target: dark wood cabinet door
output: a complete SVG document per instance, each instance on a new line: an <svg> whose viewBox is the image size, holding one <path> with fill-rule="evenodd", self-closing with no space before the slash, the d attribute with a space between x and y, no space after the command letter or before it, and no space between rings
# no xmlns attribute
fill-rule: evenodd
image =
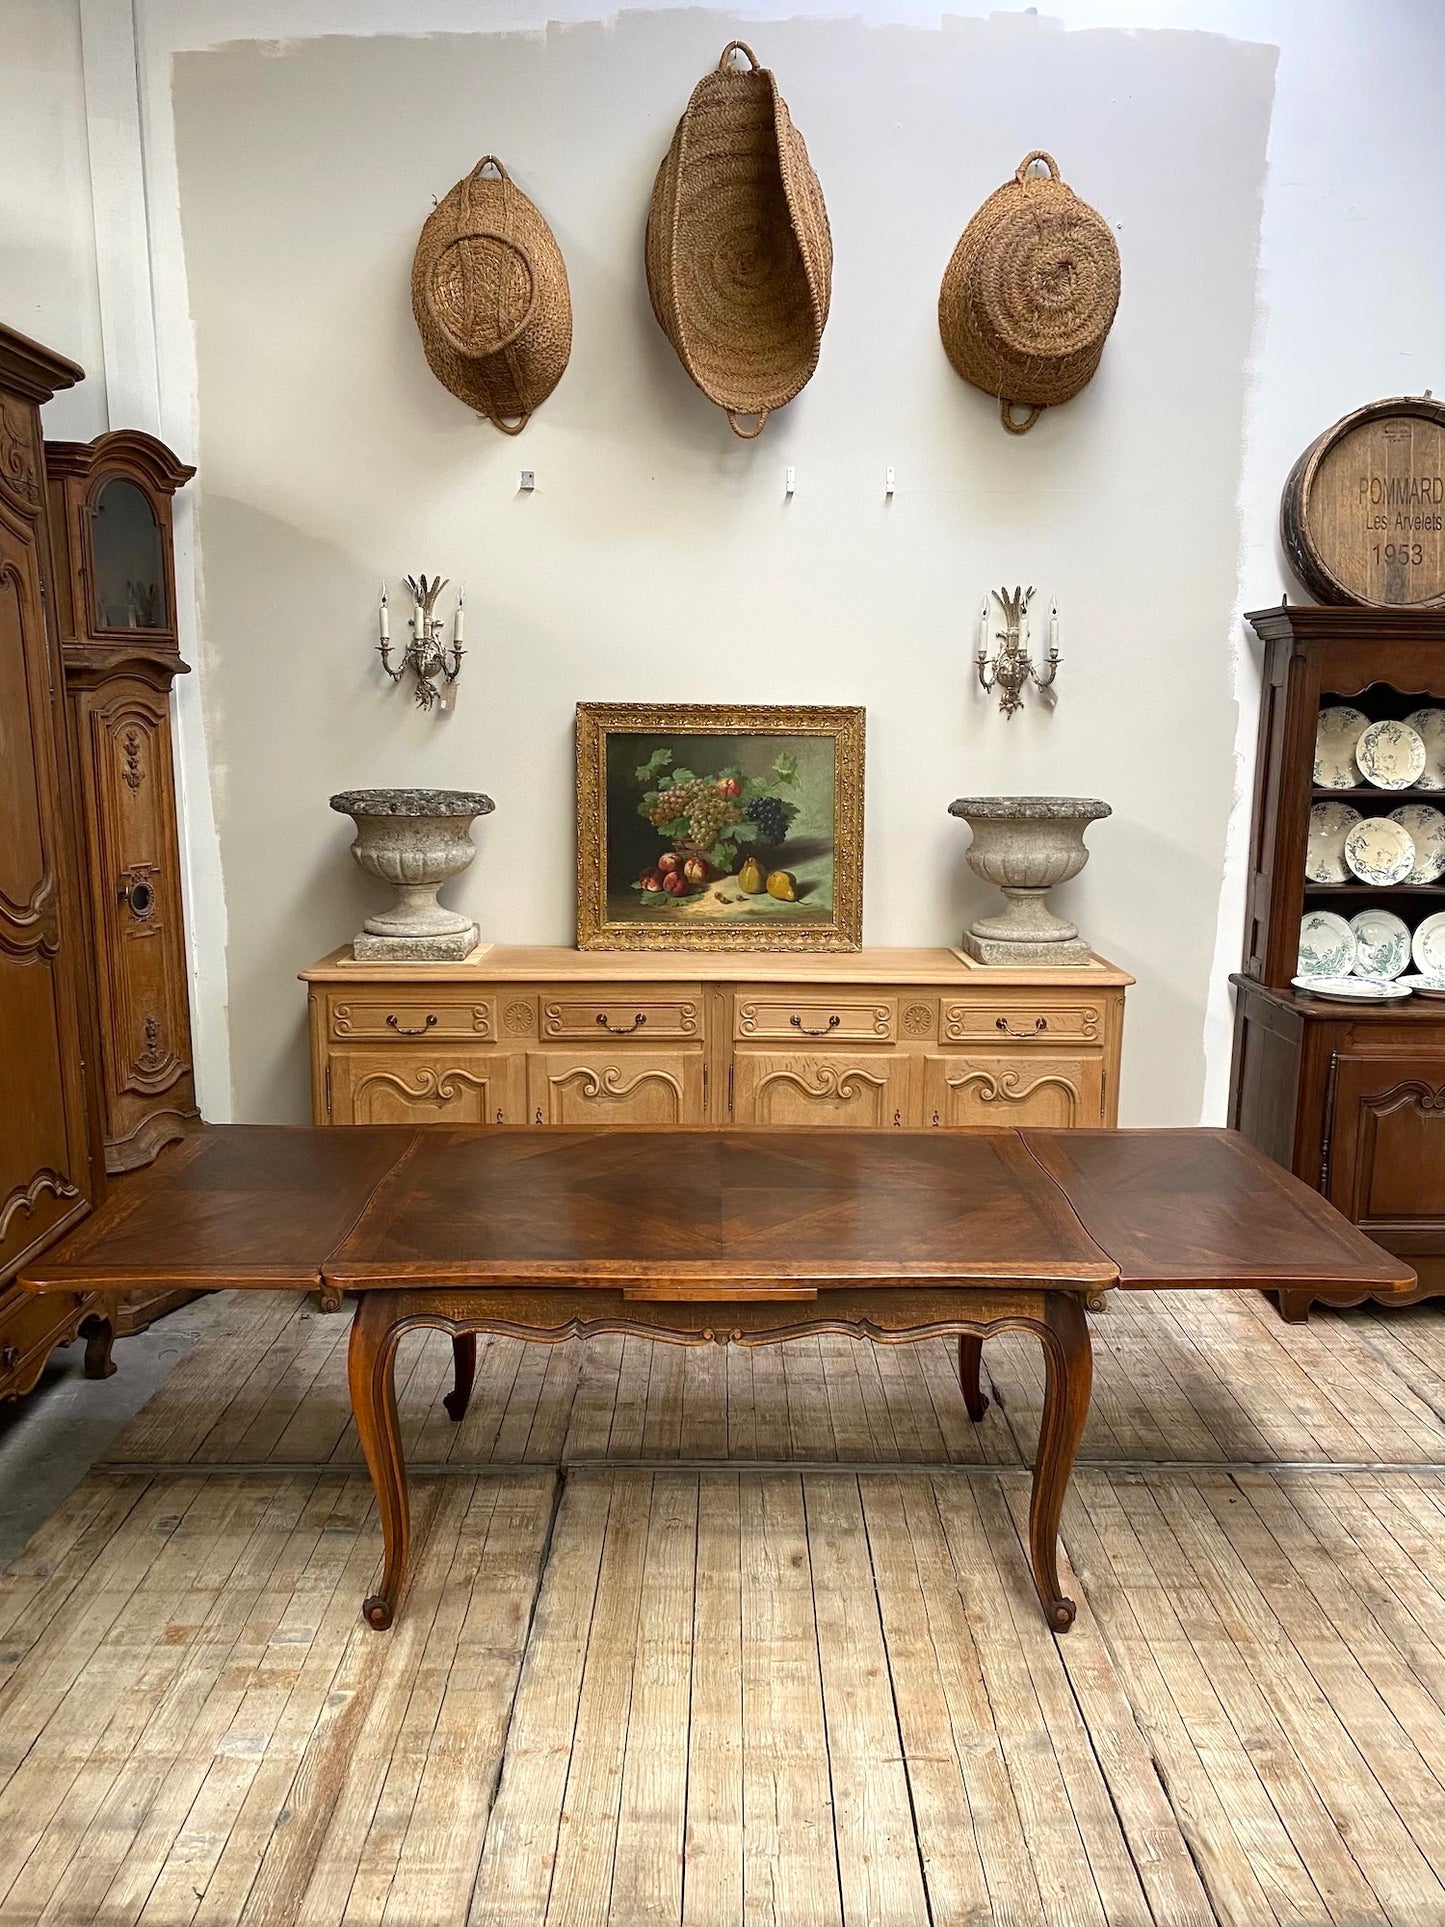
<svg viewBox="0 0 1445 1927"><path fill-rule="evenodd" d="M1445 1052L1380 1057L1338 1057L1333 1066L1323 1189L1332 1202L1378 1242L1401 1255L1445 1253Z"/></svg>
<svg viewBox="0 0 1445 1927"><path fill-rule="evenodd" d="M125 1170L147 1162L195 1116L180 879L172 779L168 679L138 673L109 677L97 688L81 689L74 697L93 924L97 935L97 984L104 1080L107 1161L111 1170Z"/></svg>
<svg viewBox="0 0 1445 1927"><path fill-rule="evenodd" d="M43 485L37 410L31 398L5 390L6 356L0 351L0 1280L89 1209L93 1199L76 970L79 927L61 810L62 722L57 699L61 682L44 618L41 566Z"/></svg>

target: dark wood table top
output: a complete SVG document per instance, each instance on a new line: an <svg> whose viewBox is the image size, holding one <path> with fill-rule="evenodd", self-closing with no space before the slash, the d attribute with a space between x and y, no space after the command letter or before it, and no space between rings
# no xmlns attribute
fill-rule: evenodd
<svg viewBox="0 0 1445 1927"><path fill-rule="evenodd" d="M1414 1272L1362 1236L1321 1198L1228 1131L841 1131L471 1128L210 1126L117 1187L101 1210L32 1266L21 1280L29 1289L124 1288L147 1284L359 1289L403 1286L591 1285L607 1289L640 1276L691 1284L710 1297L742 1284L1010 1284L1078 1289L1236 1283L1409 1290Z"/></svg>

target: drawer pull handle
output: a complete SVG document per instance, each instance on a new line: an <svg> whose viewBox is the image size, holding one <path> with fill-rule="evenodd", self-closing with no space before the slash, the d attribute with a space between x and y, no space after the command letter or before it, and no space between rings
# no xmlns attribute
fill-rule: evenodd
<svg viewBox="0 0 1445 1927"><path fill-rule="evenodd" d="M829 1016L826 1024L819 1028L811 1028L805 1025L799 1015L793 1014L790 1018L790 1025L805 1035L819 1037L827 1035L837 1028L842 1020L836 1012Z"/></svg>
<svg viewBox="0 0 1445 1927"><path fill-rule="evenodd" d="M6 1343L0 1350L0 1369L11 1370L15 1368L20 1361L20 1351L15 1345Z"/></svg>
<svg viewBox="0 0 1445 1927"><path fill-rule="evenodd" d="M606 1013L599 1012L595 1020L598 1027L613 1035L623 1036L632 1034L644 1026L646 1022L646 1014L642 1012L636 1013L630 1025L613 1025Z"/></svg>
<svg viewBox="0 0 1445 1927"><path fill-rule="evenodd" d="M395 1013L388 1013L386 1020L386 1025L400 1035L409 1036L416 1036L424 1034L437 1024L436 1014L428 1014L423 1024L419 1026L407 1026L399 1023Z"/></svg>
<svg viewBox="0 0 1445 1927"><path fill-rule="evenodd" d="M1031 1030L1015 1030L1006 1017L1000 1016L996 1021L996 1028L1010 1037L1023 1038L1042 1033L1047 1030L1047 1019L1042 1015L1035 1019Z"/></svg>

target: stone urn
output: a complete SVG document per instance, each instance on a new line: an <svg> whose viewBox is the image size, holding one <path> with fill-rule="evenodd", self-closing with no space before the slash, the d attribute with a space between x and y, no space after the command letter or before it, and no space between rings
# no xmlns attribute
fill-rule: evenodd
<svg viewBox="0 0 1445 1927"><path fill-rule="evenodd" d="M479 943L478 925L466 915L445 908L436 900L440 886L469 867L477 853L469 835L473 820L494 810L493 801L484 794L454 790L376 789L340 793L330 798L330 808L353 818L357 833L351 852L363 871L394 886L398 900L394 907L367 918L353 945L356 960L456 961L466 958Z"/></svg>
<svg viewBox="0 0 1445 1927"><path fill-rule="evenodd" d="M1078 875L1089 858L1083 835L1089 824L1112 814L1111 805L1092 798L1025 796L961 798L949 805L949 813L968 822L974 835L966 857L975 874L1001 888L1006 902L1001 913L974 921L962 937L962 950L981 963L1002 965L1081 966L1091 962L1091 949L1074 924L1056 915L1046 902L1049 889Z"/></svg>

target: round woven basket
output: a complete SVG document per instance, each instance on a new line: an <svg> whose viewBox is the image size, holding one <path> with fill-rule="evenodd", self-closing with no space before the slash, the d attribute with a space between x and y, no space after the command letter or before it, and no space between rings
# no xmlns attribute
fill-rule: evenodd
<svg viewBox="0 0 1445 1927"><path fill-rule="evenodd" d="M734 432L748 440L760 432L768 413L795 398L816 368L830 297L833 246L821 189L773 76L742 42L731 42L718 65L694 90L654 184L646 235L646 270L653 311L693 382L727 414ZM734 52L750 63L744 70L729 65Z"/></svg>
<svg viewBox="0 0 1445 1927"><path fill-rule="evenodd" d="M956 371L973 385L1000 398L1003 425L1015 434L1027 432L1045 407L1068 401L1093 378L1120 296L1120 263L1116 241L1104 220L1065 185L1053 157L1037 150L1026 157L1012 179L992 194L970 221L954 251L942 282L938 320L945 350ZM1016 405L1029 410L1021 421L1014 416ZM1037 162L1048 170L1043 176L1030 171Z"/></svg>
<svg viewBox="0 0 1445 1927"><path fill-rule="evenodd" d="M533 203L513 184L499 160L488 155L443 198L424 223L411 270L413 310L430 368L448 390L507 433L517 434L558 383L571 355L572 315L565 264L550 228Z"/></svg>

